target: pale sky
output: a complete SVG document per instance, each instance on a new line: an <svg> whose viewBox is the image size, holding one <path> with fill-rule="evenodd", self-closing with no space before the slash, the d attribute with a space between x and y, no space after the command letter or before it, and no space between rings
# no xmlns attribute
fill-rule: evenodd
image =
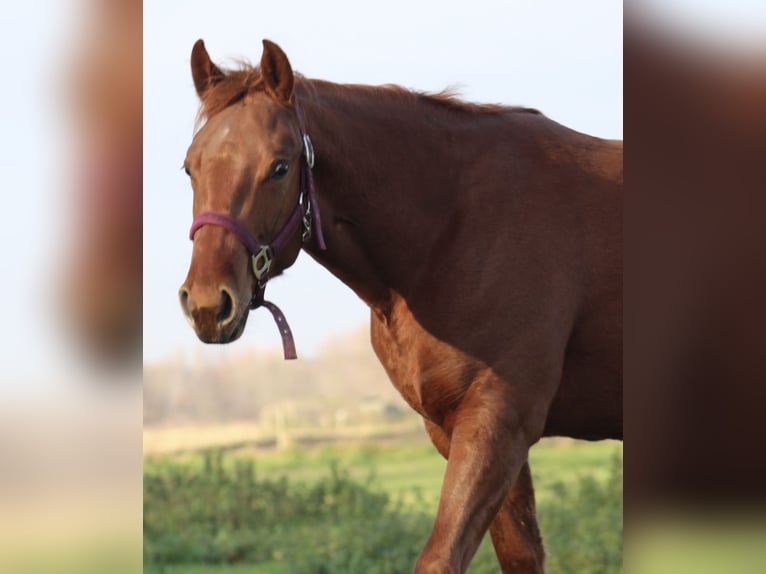
<svg viewBox="0 0 766 574"><path fill-rule="evenodd" d="M225 66L242 57L258 63L263 37L277 42L286 52L294 69L309 77L339 82L378 84L392 83L429 92L456 85L466 100L531 106L573 129L606 138L622 138L622 3L597 1L573 2L419 2L395 0L383 3L354 3L338 0L278 2L176 0L144 3L144 362L150 362L178 352L212 358L250 346L279 348L280 339L270 316L264 309L254 312L241 339L229 346L210 346L200 343L182 316L176 293L187 272L193 246L187 237L191 219L192 192L187 178L180 168L192 136L197 103L189 68L191 46L202 37L214 61ZM267 297L282 307L293 329L299 356L311 356L326 337L346 332L368 321L368 310L355 294L303 253L294 266L269 284Z"/></svg>

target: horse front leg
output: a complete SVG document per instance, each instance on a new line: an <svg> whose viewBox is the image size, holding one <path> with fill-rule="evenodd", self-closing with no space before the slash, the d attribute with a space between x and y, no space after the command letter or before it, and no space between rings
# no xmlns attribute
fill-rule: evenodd
<svg viewBox="0 0 766 574"><path fill-rule="evenodd" d="M534 494L529 464L525 462L489 528L497 558L504 574L540 574L544 572L544 549L536 518ZM449 458L450 438L442 428L425 418L425 427L433 444L445 459Z"/></svg>
<svg viewBox="0 0 766 574"><path fill-rule="evenodd" d="M416 563L415 574L461 574L465 572L485 533L503 505L514 481L527 460L528 438L518 413L511 401L507 387L493 376L476 381L450 419L448 461L435 523L427 543ZM505 527L514 527L513 516L507 520L500 520L498 534ZM445 448L443 438L436 448ZM430 428L429 434L436 431Z"/></svg>
<svg viewBox="0 0 766 574"><path fill-rule="evenodd" d="M544 573L544 548L536 517L534 491L529 464L525 462L490 527L490 532L494 548L503 573L540 574Z"/></svg>

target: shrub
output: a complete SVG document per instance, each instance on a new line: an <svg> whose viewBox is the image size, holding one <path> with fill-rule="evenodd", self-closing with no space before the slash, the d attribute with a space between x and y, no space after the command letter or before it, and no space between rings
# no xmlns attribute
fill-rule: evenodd
<svg viewBox="0 0 766 574"><path fill-rule="evenodd" d="M288 572L299 574L393 574L412 571L415 559L427 540L434 518L420 497L403 507L374 485L372 475L366 480L355 479L333 462L327 475L310 484L291 484L287 478L258 480L252 458L230 456L226 461L220 452L211 452L198 459L181 463L173 459L148 465L144 474L144 560L147 565L203 563L284 563ZM602 483L587 475L568 485L559 482L537 511L546 549L548 574L616 574L622 570L622 461L615 455L609 479ZM469 570L471 574L497 573L498 567L487 535Z"/></svg>
<svg viewBox="0 0 766 574"><path fill-rule="evenodd" d="M329 475L309 485L291 484L285 479L257 481L252 460L235 458L233 466L225 466L221 453L208 453L200 469L188 464L164 463L144 473L144 561L153 564L203 562L209 563L286 561L291 563L290 572L311 574L325 572L365 572L382 574L409 571L428 534L431 520L425 513L391 504L388 495L372 487L369 481L354 480L335 464L331 465Z"/></svg>
<svg viewBox="0 0 766 574"><path fill-rule="evenodd" d="M606 482L599 482L591 476L580 477L573 487L558 483L554 486L553 495L538 511L538 517L546 548L546 570L551 574L614 574L622 571L622 537L623 531L622 514L623 508L622 495L623 487L622 458L616 454L613 458L609 477Z"/></svg>

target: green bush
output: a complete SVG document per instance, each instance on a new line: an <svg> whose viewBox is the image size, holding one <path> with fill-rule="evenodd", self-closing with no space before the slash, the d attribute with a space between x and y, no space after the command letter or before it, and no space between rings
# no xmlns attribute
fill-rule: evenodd
<svg viewBox="0 0 766 574"><path fill-rule="evenodd" d="M622 513L623 509L622 458L616 454L613 459L610 475L606 482L602 483L589 476L580 477L574 487L558 483L553 487L553 495L538 510L538 518L546 549L546 570L551 574L614 574L622 571L622 538L623 532Z"/></svg>
<svg viewBox="0 0 766 574"><path fill-rule="evenodd" d="M378 488L371 476L364 480L355 479L333 462L327 475L311 483L290 483L287 478L257 480L253 458L228 456L215 452L181 463L175 458L147 465L144 475L144 562L149 566L197 563L220 564L228 563L285 564L285 572L300 574L394 574L411 572L415 559L428 538L434 513L419 498L403 507ZM622 551L622 462L615 456L609 480L600 482L587 475L568 485L557 483L537 510L546 548L548 574L614 574L621 571ZM473 574L497 573L498 567L487 535L469 570Z"/></svg>
<svg viewBox="0 0 766 574"><path fill-rule="evenodd" d="M289 483L287 479L257 481L252 460L235 458L233 466L224 465L221 453L206 454L201 468L169 462L146 471L144 478L144 559L146 563L161 564L202 562L213 563L286 561L291 564L290 572L311 574L348 572L393 573L411 570L414 561L429 532L431 518L417 509L407 511L390 503L388 495L373 488L368 481L353 480L335 464L331 465L329 475L309 485Z"/></svg>

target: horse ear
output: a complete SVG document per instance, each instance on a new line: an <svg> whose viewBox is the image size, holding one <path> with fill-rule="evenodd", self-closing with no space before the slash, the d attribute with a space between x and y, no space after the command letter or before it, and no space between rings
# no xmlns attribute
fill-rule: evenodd
<svg viewBox="0 0 766 574"><path fill-rule="evenodd" d="M224 77L224 73L212 62L206 49L203 40L199 39L194 44L191 55L191 68L194 84L199 97L202 98L205 92Z"/></svg>
<svg viewBox="0 0 766 574"><path fill-rule="evenodd" d="M264 39L260 68L266 91L270 96L283 104L289 104L292 97L294 82L294 75L290 64L285 54L278 45L268 40Z"/></svg>

